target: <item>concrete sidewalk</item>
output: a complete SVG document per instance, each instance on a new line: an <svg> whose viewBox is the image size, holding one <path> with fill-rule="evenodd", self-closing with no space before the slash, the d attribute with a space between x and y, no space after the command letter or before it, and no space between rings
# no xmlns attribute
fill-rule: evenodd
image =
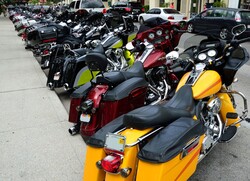
<svg viewBox="0 0 250 181"><path fill-rule="evenodd" d="M20 37L19 38L14 30L12 22L7 18L0 16L0 110L0 181L10 180L17 181L23 180L27 181L42 180L55 180L76 181L81 180L83 171L83 163L85 152L85 144L79 135L73 137L68 134L67 130L72 125L67 122L68 115L66 111L55 92L49 90L46 86L46 77L44 73L30 51L26 51Z"/></svg>

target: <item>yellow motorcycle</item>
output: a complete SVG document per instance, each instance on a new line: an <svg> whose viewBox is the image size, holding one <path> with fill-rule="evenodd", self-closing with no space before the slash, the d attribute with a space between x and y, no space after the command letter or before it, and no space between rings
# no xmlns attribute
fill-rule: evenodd
<svg viewBox="0 0 250 181"><path fill-rule="evenodd" d="M240 125L241 121L250 121L247 117L248 111L246 97L241 93L233 90L231 85L234 81L237 70L248 61L249 55L245 48L241 47L239 44L250 40L250 38L236 40L235 37L241 35L246 29L246 25L237 25L232 30L233 38L229 44L212 36L203 36L198 45L194 45L187 49L180 55L179 62L180 66L188 71L182 78L179 83L174 97L167 102L160 105L146 106L139 108L117 118L102 128L87 141L87 150L85 163L83 181L143 181L147 180L152 181L162 181L187 180L195 172L197 165L212 149L217 143L224 142L228 142L235 136ZM239 115L236 111L236 103L234 99L234 94L238 94L242 97L244 104L243 112Z"/></svg>

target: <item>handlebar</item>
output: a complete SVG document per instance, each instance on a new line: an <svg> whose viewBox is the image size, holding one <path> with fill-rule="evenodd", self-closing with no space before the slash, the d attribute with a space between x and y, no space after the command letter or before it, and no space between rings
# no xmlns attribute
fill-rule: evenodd
<svg viewBox="0 0 250 181"><path fill-rule="evenodd" d="M240 44L245 42L250 41L250 37L246 37L248 38L244 38L239 40L232 40L230 44L230 45L234 47L238 47L239 45Z"/></svg>
<svg viewBox="0 0 250 181"><path fill-rule="evenodd" d="M176 63L170 66L170 69L174 69L180 66L182 64L179 62Z"/></svg>
<svg viewBox="0 0 250 181"><path fill-rule="evenodd" d="M137 44L130 52L132 53L144 51L145 47L144 43L139 43L141 44Z"/></svg>

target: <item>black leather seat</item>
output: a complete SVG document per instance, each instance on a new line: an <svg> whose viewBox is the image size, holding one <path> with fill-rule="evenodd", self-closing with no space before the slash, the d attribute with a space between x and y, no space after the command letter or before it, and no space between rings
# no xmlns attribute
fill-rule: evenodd
<svg viewBox="0 0 250 181"><path fill-rule="evenodd" d="M193 117L195 113L195 104L193 98L192 91L191 87L187 85L180 88L180 89L176 94L167 104L163 105L150 105L139 108L132 111L124 115L124 120L123 124L127 127L129 127L137 129L144 129L153 127L166 126L181 117Z"/></svg>
<svg viewBox="0 0 250 181"><path fill-rule="evenodd" d="M201 121L197 120L197 121L193 120L192 118L182 117L172 123L163 129L151 140L142 148L138 154L138 158L145 161L156 163L163 163L168 161L172 159L182 152L184 147L186 146L189 141L205 133L205 129Z"/></svg>
<svg viewBox="0 0 250 181"><path fill-rule="evenodd" d="M195 113L195 103L193 98L193 94L191 86L187 85L185 85L181 87L169 101L164 104L162 104L163 107L168 108L168 107L173 108L189 111L190 113L194 115Z"/></svg>
<svg viewBox="0 0 250 181"><path fill-rule="evenodd" d="M90 51L89 49L83 48L78 48L80 49L75 49L74 51L77 55L82 56L86 54L86 53Z"/></svg>
<svg viewBox="0 0 250 181"><path fill-rule="evenodd" d="M100 76L96 78L96 82L110 85L114 85L114 86L124 81L134 77L140 77L144 78L145 76L144 67L143 69L143 64L140 62L135 62L135 63L131 68L126 71L116 71L105 73L104 72L104 76Z"/></svg>

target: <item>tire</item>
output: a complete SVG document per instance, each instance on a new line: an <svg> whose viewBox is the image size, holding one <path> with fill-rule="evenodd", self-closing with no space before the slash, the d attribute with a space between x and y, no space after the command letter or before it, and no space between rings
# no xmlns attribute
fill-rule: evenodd
<svg viewBox="0 0 250 181"><path fill-rule="evenodd" d="M144 20L143 17L140 17L139 22L140 24L144 24Z"/></svg>
<svg viewBox="0 0 250 181"><path fill-rule="evenodd" d="M193 23L189 23L187 27L187 31L190 33L193 33L194 31L194 27Z"/></svg>
<svg viewBox="0 0 250 181"><path fill-rule="evenodd" d="M70 41L67 40L62 43L62 44L65 50L66 49L73 49L74 48L74 44Z"/></svg>
<svg viewBox="0 0 250 181"><path fill-rule="evenodd" d="M229 35L229 31L225 28L222 28L219 34L219 37L224 40L228 39Z"/></svg>

